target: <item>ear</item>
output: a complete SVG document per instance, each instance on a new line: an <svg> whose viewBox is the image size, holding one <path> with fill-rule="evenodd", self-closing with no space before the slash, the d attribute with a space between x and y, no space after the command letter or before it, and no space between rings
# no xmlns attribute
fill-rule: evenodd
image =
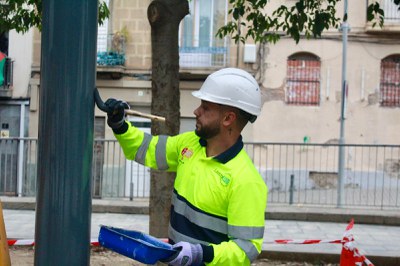
<svg viewBox="0 0 400 266"><path fill-rule="evenodd" d="M236 120L237 118L236 113L232 111L227 111L229 112L226 112L224 117L222 121L222 124L227 127L228 126L232 125Z"/></svg>

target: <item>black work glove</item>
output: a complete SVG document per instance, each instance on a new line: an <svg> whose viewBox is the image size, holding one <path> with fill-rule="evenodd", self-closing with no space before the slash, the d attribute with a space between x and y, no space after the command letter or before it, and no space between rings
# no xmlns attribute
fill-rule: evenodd
<svg viewBox="0 0 400 266"><path fill-rule="evenodd" d="M105 103L109 110L107 113L107 124L108 124L110 128L112 128L115 133L120 133L121 129L125 127L125 109L130 109L129 105L125 102L121 100L117 100L112 98L109 98Z"/></svg>

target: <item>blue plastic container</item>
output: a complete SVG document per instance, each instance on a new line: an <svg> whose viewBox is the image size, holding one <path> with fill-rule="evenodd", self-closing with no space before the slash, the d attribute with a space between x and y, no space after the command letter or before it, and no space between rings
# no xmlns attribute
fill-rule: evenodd
<svg viewBox="0 0 400 266"><path fill-rule="evenodd" d="M164 260L174 255L177 251L173 249L171 245L144 233L137 231L129 230L101 225L98 239L101 246L105 247L125 256L146 264L154 264L160 260Z"/></svg>

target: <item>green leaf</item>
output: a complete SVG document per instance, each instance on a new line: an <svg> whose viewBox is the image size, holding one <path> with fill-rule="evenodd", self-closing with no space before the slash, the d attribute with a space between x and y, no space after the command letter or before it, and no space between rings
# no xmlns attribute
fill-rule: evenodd
<svg viewBox="0 0 400 266"><path fill-rule="evenodd" d="M0 0L0 32L9 31L14 29L18 32L23 33L27 31L33 27L37 27L40 31L42 22L42 0L12 0L2 1ZM99 23L102 24L106 18L108 18L110 13L109 9L102 0L99 4Z"/></svg>

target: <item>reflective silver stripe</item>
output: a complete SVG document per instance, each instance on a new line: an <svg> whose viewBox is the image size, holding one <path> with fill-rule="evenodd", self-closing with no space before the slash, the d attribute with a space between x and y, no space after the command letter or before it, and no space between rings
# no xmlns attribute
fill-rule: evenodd
<svg viewBox="0 0 400 266"><path fill-rule="evenodd" d="M183 241L196 244L197 243L205 245L209 245L209 243L204 241L199 240L194 238L189 237L178 232L172 228L171 224L169 224L169 238L175 242L176 243Z"/></svg>
<svg viewBox="0 0 400 266"><path fill-rule="evenodd" d="M150 143L152 139L152 135L148 134L149 133L144 133L144 137L142 142L138 150L137 151L135 158L135 161L141 164L144 164L147 151Z"/></svg>
<svg viewBox="0 0 400 266"><path fill-rule="evenodd" d="M228 233L232 238L247 239L258 239L263 238L264 232L264 226L258 227L242 226L238 226L228 225Z"/></svg>
<svg viewBox="0 0 400 266"><path fill-rule="evenodd" d="M255 260L259 254L256 248L251 241L240 239L234 239L233 241L244 251L251 262Z"/></svg>
<svg viewBox="0 0 400 266"><path fill-rule="evenodd" d="M166 157L166 144L168 136L164 135L159 135L158 144L157 142L156 149L156 158L157 168L160 170L166 170L168 169L168 165Z"/></svg>
<svg viewBox="0 0 400 266"><path fill-rule="evenodd" d="M193 223L201 227L209 229L224 234L228 234L228 228L227 221L213 217L197 211L189 207L186 203L182 201L177 198L176 194L173 194L172 201L173 206L174 204L174 211L179 214L185 217Z"/></svg>

